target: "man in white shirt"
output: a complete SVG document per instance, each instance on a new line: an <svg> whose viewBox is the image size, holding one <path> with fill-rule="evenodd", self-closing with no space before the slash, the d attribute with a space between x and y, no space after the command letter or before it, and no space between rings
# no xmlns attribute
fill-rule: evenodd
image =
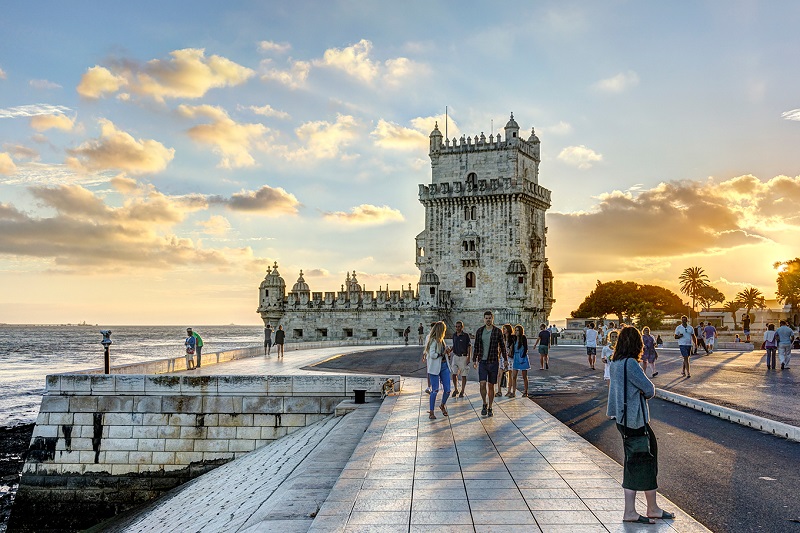
<svg viewBox="0 0 800 533"><path fill-rule="evenodd" d="M597 343L598 337L598 332L595 328L595 323L590 321L584 333L585 345L587 352L587 357L591 370L595 369Z"/></svg>
<svg viewBox="0 0 800 533"><path fill-rule="evenodd" d="M794 338L794 332L788 325L786 320L780 320L780 326L776 331L776 336L778 340L778 355L781 362L781 371L789 367L791 356L792 345Z"/></svg>
<svg viewBox="0 0 800 533"><path fill-rule="evenodd" d="M694 330L688 323L688 319L685 315L681 317L681 323L676 328L675 333L675 337L678 341L679 348L683 359L682 372L682 376L690 377L689 359L693 351L696 347L694 339Z"/></svg>

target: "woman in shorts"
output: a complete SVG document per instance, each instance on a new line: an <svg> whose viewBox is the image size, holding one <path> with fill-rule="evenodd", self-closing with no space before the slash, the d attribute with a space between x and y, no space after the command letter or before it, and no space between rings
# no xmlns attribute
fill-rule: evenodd
<svg viewBox="0 0 800 533"><path fill-rule="evenodd" d="M642 370L646 373L647 367L650 363L652 371L652 378L657 377L658 373L656 370L655 362L658 356L655 345L657 340L650 334L650 328L645 326L642 330L642 337L644 346L641 364Z"/></svg>
<svg viewBox="0 0 800 533"><path fill-rule="evenodd" d="M504 324L502 327L503 341L506 347L506 357L500 357L499 360L498 390L495 396L498 397L502 397L501 388L504 381L507 387L506 397L511 397L512 393L512 389L510 377L512 366L508 356L513 354L515 341L513 333L513 327L509 324Z"/></svg>

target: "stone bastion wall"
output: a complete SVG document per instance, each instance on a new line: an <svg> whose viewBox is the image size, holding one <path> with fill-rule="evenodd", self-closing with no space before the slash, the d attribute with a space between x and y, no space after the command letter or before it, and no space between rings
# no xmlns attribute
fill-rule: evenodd
<svg viewBox="0 0 800 533"><path fill-rule="evenodd" d="M353 389L367 389L367 397L380 397L383 385L390 377L399 385L399 376L332 375L256 376L92 375L49 375L13 511L9 531L36 531L56 525L65 530L81 529L157 497L164 492L205 472L331 414L340 402L353 396Z"/></svg>

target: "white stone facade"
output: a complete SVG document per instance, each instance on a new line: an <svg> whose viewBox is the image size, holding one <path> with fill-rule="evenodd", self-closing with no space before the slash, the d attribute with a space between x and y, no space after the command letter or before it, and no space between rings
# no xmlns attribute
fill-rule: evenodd
<svg viewBox="0 0 800 533"><path fill-rule="evenodd" d="M420 279L416 290L365 292L357 281L355 272L347 277L340 292L311 292L302 275L289 293L275 263L259 287L259 311L264 322L275 329L282 323L288 340L336 340L349 337L396 340L407 326L411 327L410 343L416 340L417 328L422 321L427 332L430 322L443 319L451 328L456 319L464 321L466 330L472 331L481 325L483 312L488 309L494 311L498 323L519 323L536 332L539 323L546 322L553 304L552 273L547 265L545 212L550 206L550 191L539 184L540 142L532 129L528 140L521 139L519 127L512 114L504 130L504 137L497 135L444 139L437 125L430 136L431 183L419 185L419 200L425 207L425 229L416 237L416 263L420 270Z"/></svg>

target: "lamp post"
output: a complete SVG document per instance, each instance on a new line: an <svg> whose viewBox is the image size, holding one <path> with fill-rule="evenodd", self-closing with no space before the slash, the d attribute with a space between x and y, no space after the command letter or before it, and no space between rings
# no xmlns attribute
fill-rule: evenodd
<svg viewBox="0 0 800 533"><path fill-rule="evenodd" d="M100 332L103 336L101 343L104 348L104 374L110 374L110 358L109 349L112 342L110 338L112 331L110 330L101 330Z"/></svg>

